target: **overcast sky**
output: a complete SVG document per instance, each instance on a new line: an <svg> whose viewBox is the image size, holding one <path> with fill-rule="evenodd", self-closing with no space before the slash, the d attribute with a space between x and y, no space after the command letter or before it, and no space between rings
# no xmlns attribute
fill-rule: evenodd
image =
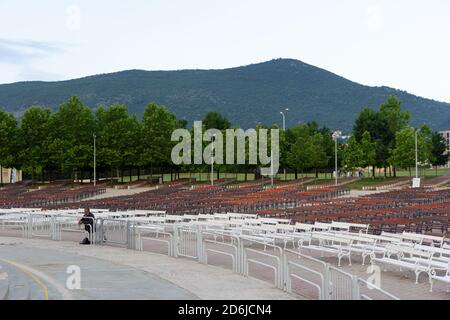
<svg viewBox="0 0 450 320"><path fill-rule="evenodd" d="M429 98L450 102L450 0L388 0L384 1L348 0L275 0L78 0L69 1L63 0L0 0L0 84L26 80L61 80L128 69L167 70L190 68L224 68L250 64L277 58L294 58L323 68L360 83L370 85L387 85Z"/></svg>

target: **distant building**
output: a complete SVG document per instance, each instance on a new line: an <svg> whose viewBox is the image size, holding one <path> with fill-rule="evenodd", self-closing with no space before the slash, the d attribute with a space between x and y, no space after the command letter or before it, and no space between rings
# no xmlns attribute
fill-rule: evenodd
<svg viewBox="0 0 450 320"><path fill-rule="evenodd" d="M22 172L19 170L7 168L1 168L0 166L1 170L1 176L3 183L14 183L22 181Z"/></svg>
<svg viewBox="0 0 450 320"><path fill-rule="evenodd" d="M446 140L447 144L447 153L450 153L450 130L446 130L448 131L442 131L440 132ZM450 168L450 160L446 166Z"/></svg>

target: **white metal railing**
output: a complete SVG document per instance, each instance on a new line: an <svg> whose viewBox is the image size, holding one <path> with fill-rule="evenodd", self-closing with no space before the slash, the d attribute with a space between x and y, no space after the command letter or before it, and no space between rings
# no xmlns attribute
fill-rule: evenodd
<svg viewBox="0 0 450 320"><path fill-rule="evenodd" d="M177 252L174 246L174 238L172 233L166 232L163 227L159 226L136 226L136 249L140 251L144 251L144 241L147 241L164 243L167 245L168 256L177 257Z"/></svg>
<svg viewBox="0 0 450 320"><path fill-rule="evenodd" d="M328 266L329 276L329 290L330 300L359 300L359 293L357 290L359 289L355 282L357 278L351 274L350 274L332 266Z"/></svg>
<svg viewBox="0 0 450 320"><path fill-rule="evenodd" d="M286 290L290 293L294 293L292 286L292 278L299 280L317 289L318 293L318 300L327 300L328 298L328 269L328 263L323 261L300 253L296 251L287 249L284 256L284 263L286 283ZM292 261L288 258L288 254L297 258L296 262ZM319 282L315 282L311 279L311 275L319 279ZM304 271L300 274L296 270ZM307 266L305 262L308 262ZM310 277L307 277L308 274Z"/></svg>
<svg viewBox="0 0 450 320"><path fill-rule="evenodd" d="M372 300L379 299L380 296L390 300L400 300L399 298L386 291L379 287L363 279L359 278L358 277L357 282L359 287L360 297L361 300ZM363 287L367 288L368 293L363 293L361 292ZM377 297L372 297L374 296L369 295L369 293L375 293Z"/></svg>
<svg viewBox="0 0 450 320"><path fill-rule="evenodd" d="M198 249L202 247L201 240L201 231L192 229L185 227L178 227L174 229L174 233L176 241L175 244L176 248L177 256L182 257L194 259L199 259L199 252L202 251Z"/></svg>
<svg viewBox="0 0 450 320"><path fill-rule="evenodd" d="M250 276L250 264L256 265L271 270L275 287L290 293L294 293L292 281L300 281L315 290L319 299L324 300L332 299L336 300L359 299L371 300L380 297L397 300L398 298L382 289L368 282L320 260L269 242L270 236L256 234L252 236L240 234L234 230L224 229L211 230L201 224L177 223L168 224L159 220L152 223L153 219L99 218L93 222L94 229L87 233L92 234L92 243L104 244L123 245L130 249L144 250L144 241L163 243L167 246L167 256L194 259L203 264L211 263L210 255L220 255L230 259L233 272L245 276ZM14 228L21 231L23 237L46 237L53 240L61 240L64 232L83 232L78 225L79 217L71 214L52 215L43 213L19 213L6 219L4 215L0 217L0 228ZM366 286L367 292L362 293L361 286ZM312 267L310 263L316 263L320 267ZM312 280L313 275L318 281Z"/></svg>
<svg viewBox="0 0 450 320"><path fill-rule="evenodd" d="M241 240L237 237L232 235L228 236L230 243L226 243L224 240L224 234L219 232L203 232L202 236L203 242L202 249L201 262L208 265L208 254L209 252L220 255L230 257L232 262L232 270L236 273L240 273L240 266L238 262L240 257L239 253ZM225 251L219 250L219 248L214 249L212 248L208 248L208 244L216 245L214 247L225 247L231 249L232 253ZM217 241L217 237L221 237L224 241ZM214 239L208 239L207 236L212 236Z"/></svg>

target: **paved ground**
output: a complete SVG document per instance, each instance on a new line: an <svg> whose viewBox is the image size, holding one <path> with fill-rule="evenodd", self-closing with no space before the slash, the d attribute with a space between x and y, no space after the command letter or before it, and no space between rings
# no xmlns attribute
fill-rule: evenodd
<svg viewBox="0 0 450 320"><path fill-rule="evenodd" d="M388 192L390 190L377 190L379 191L371 190L351 190L349 194L347 195L341 196L338 198L352 198L365 196L377 194L384 193Z"/></svg>
<svg viewBox="0 0 450 320"><path fill-rule="evenodd" d="M106 193L89 198L82 200L84 201L95 200L111 198L123 196L128 196L140 193L149 191L155 189L155 187L138 187L140 188L130 189L122 189L108 188L106 189Z"/></svg>
<svg viewBox="0 0 450 320"><path fill-rule="evenodd" d="M214 299L232 299L241 300L258 299L265 300L292 299L294 297L276 289L269 283L256 279L242 277L220 267L206 266L190 260L170 258L163 255L128 250L120 248L109 247L81 246L73 242L56 242L44 240L9 238L0 238L0 299L7 280L12 288L7 298L18 299L46 299L46 291L49 299ZM66 283L68 277L67 268L72 265L79 266L81 271L81 290L67 290Z"/></svg>
<svg viewBox="0 0 450 320"><path fill-rule="evenodd" d="M422 274L420 278L419 284L415 285L415 277L413 272L403 270L402 272L396 268L391 267L385 268L382 267L380 275L381 287L388 292L403 300L450 300L450 292L446 292L450 287L442 283L435 282L433 294L429 292L430 287L427 275ZM341 265L338 269L351 274L356 275L361 279L368 280L373 277L374 273L369 269L370 263L370 258L366 258L366 265L363 267L361 257L357 255L352 255L352 265L349 266L348 259L344 258ZM258 249L260 254L250 250L247 254L249 259L254 259L275 267L278 263L275 257L278 253L271 249L264 251L262 246L252 245L248 249ZM318 299L318 293L317 289L310 285L297 279L292 278L293 291L300 299ZM269 268L255 264L250 264L249 269L249 275L267 282L274 284L274 272ZM322 265L299 257L295 254L299 249L292 249L290 242L287 248L293 252L288 254L288 260L307 267L316 271L322 272ZM220 255L210 251L208 254L208 263L212 265L231 270L231 259L224 255ZM304 249L302 253L328 263L332 266L338 267L338 262L337 258L326 254L322 256L316 251ZM166 245L150 241L144 241L144 250L165 254L167 251ZM293 267L291 272L304 278L319 285L320 281L318 277L310 272ZM369 290L365 284L360 284L361 293L365 294L374 299L387 299L388 297L373 290ZM216 244L208 243L207 248L219 251L233 253L233 250L228 246Z"/></svg>

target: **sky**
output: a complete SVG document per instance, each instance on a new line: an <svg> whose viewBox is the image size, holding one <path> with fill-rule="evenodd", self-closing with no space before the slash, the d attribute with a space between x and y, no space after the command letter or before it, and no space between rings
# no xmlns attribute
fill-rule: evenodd
<svg viewBox="0 0 450 320"><path fill-rule="evenodd" d="M36 80L50 81L71 79L91 75L133 69L157 70L200 69L219 69L251 64L278 58L292 58L323 68L356 82L373 86L385 85L436 100L450 102L450 0L309 0L107 0L38 0L0 0L0 83Z"/></svg>

